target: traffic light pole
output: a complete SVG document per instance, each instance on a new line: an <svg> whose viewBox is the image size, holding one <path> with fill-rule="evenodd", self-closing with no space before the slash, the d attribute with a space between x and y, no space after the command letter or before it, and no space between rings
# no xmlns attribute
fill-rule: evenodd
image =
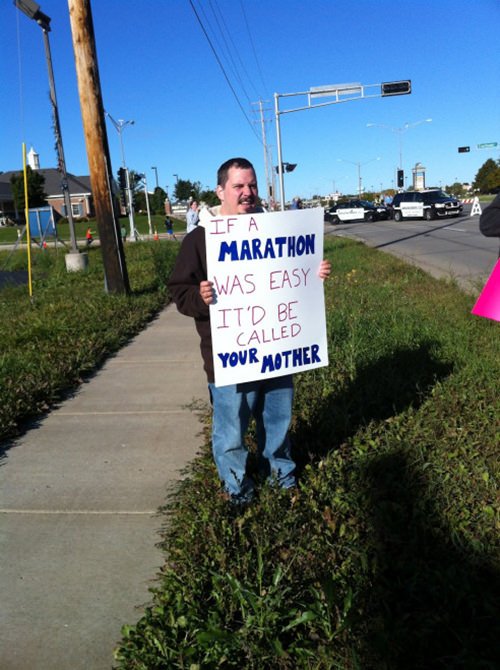
<svg viewBox="0 0 500 670"><path fill-rule="evenodd" d="M276 128L278 155L278 170L280 185L280 210L285 211L285 202L281 136L280 115L285 114L361 99L411 94L411 80L404 80L371 85L363 85L359 83L313 87L309 91L280 94L274 93ZM279 99L297 96L307 96L307 104L301 107L283 110L279 110ZM320 97L336 98L325 102L312 104L312 100ZM376 87L380 89L378 93L369 94L369 90Z"/></svg>

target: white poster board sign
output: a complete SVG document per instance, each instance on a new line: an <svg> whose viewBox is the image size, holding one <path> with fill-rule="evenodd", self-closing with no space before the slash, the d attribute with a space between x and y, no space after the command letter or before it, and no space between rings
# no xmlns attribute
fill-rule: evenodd
<svg viewBox="0 0 500 670"><path fill-rule="evenodd" d="M317 274L323 255L323 209L316 209L264 213L214 218L206 222L207 269L208 279L214 283L215 301L210 307L210 315L216 387L296 373L328 365L323 283Z"/></svg>

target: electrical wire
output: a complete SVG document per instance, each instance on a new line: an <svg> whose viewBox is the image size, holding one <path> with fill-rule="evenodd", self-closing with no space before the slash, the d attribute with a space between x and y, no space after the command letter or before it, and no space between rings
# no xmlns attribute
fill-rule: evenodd
<svg viewBox="0 0 500 670"><path fill-rule="evenodd" d="M261 69L260 64L255 47L252 36L249 26L246 14L242 0L240 0L240 5L242 13L244 18L247 31L249 39L252 49L257 67L260 77L264 92L265 91L269 90L264 80L263 74ZM258 97L264 97L263 95Z"/></svg>
<svg viewBox="0 0 500 670"><path fill-rule="evenodd" d="M247 82L249 82L254 91L255 95L259 97L257 90L252 80L241 57L237 46L232 37L232 32L228 27L225 21L224 16L216 0L209 0L213 12L215 17L215 12L212 7L212 1L213 1L225 30L221 28L216 16L216 20L223 39L227 46L225 35L227 35L232 45L232 49L228 49L229 57L232 64L234 73L240 84L247 99L248 104L251 105L250 97L247 92L244 83L239 73L240 69L244 74ZM238 68L231 53L235 53L240 66Z"/></svg>
<svg viewBox="0 0 500 670"><path fill-rule="evenodd" d="M193 3L193 0L189 0L190 5L206 38L219 66L230 89L236 101L248 124L260 145L262 142L261 138L258 135L251 121L247 115L241 102L230 80L224 67L214 46L196 9Z"/></svg>

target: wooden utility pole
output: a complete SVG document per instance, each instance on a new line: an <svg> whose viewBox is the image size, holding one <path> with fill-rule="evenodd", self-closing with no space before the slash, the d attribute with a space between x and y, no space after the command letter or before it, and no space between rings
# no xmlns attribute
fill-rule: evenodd
<svg viewBox="0 0 500 670"><path fill-rule="evenodd" d="M121 236L113 205L114 198L111 189L112 176L97 58L90 0L68 0L80 102L92 189L105 273L107 290L111 293L128 293L130 289Z"/></svg>

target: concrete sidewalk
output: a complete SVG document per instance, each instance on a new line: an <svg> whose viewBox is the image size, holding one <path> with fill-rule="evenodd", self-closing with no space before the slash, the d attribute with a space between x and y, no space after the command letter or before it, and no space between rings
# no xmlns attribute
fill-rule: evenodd
<svg viewBox="0 0 500 670"><path fill-rule="evenodd" d="M121 637L121 625L135 624L141 615L140 605L150 601L149 589L163 558L156 546L161 520L154 513L165 501L169 483L179 479L181 469L194 457L201 442L201 427L197 413L188 407L194 400L207 401L207 390L194 323L171 306L105 365L71 397L10 445L0 463L0 603L0 667L4 670L107 670L113 666L113 650Z"/></svg>

